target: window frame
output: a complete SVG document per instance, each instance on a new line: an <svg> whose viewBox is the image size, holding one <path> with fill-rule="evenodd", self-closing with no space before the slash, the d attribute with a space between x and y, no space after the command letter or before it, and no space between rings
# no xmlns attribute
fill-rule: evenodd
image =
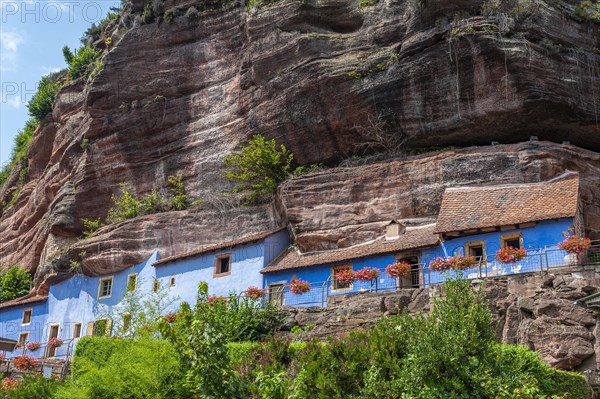
<svg viewBox="0 0 600 399"><path fill-rule="evenodd" d="M31 325L33 316L33 308L25 308L27 309L23 309L22 319L21 322L21 326L27 326ZM29 313L29 320L26 324L24 321L25 317L25 315L28 311Z"/></svg>
<svg viewBox="0 0 600 399"><path fill-rule="evenodd" d="M24 331L20 333L18 339L18 347L24 347L29 341L30 332L28 331ZM25 337L25 339L22 339L22 337Z"/></svg>
<svg viewBox="0 0 600 399"><path fill-rule="evenodd" d="M349 284L347 287L343 287L339 288L337 286L337 281L335 278L335 274L340 270L346 269L353 270L353 264L349 263L345 263L347 264L342 264L336 265L331 267L331 277L332 279L331 292L339 292L352 291L354 287L354 283Z"/></svg>
<svg viewBox="0 0 600 399"><path fill-rule="evenodd" d="M73 328L72 339L77 339L82 337L83 329L83 322L76 322L73 324ZM75 331L76 332L77 327L79 327L79 333L76 337Z"/></svg>
<svg viewBox="0 0 600 399"><path fill-rule="evenodd" d="M213 277L217 278L222 277L224 277L230 275L232 270L232 254L230 253L226 253L228 254L224 254L215 256L215 260ZM221 260L228 258L229 260L229 264L228 271L219 273L218 270L220 270Z"/></svg>
<svg viewBox="0 0 600 399"><path fill-rule="evenodd" d="M99 282L98 293L98 299L104 299L111 298L112 296L113 291L114 287L114 276L112 276L108 277L100 278ZM102 295L103 291L103 283L109 281L110 281L110 294L106 295Z"/></svg>
<svg viewBox="0 0 600 399"><path fill-rule="evenodd" d="M512 240L518 239L519 241L519 248L524 248L523 237L523 236L522 232L518 232L514 233L508 233L500 236L501 246L502 249L507 247L508 246L506 242Z"/></svg>
<svg viewBox="0 0 600 399"><path fill-rule="evenodd" d="M174 288L176 285L176 277L175 275L171 275L169 279L169 288Z"/></svg>
<svg viewBox="0 0 600 399"><path fill-rule="evenodd" d="M268 302L276 305L277 306L283 306L285 302L285 283L284 281L282 282L275 282L268 284ZM272 289L275 287L281 287L280 291L276 292ZM280 298L280 300L275 301L275 298ZM278 294L277 297L274 298L274 294Z"/></svg>
<svg viewBox="0 0 600 399"><path fill-rule="evenodd" d="M152 289L153 292L156 293L160 290L160 283L159 279L155 278L154 279Z"/></svg>
<svg viewBox="0 0 600 399"><path fill-rule="evenodd" d="M470 250L472 247L476 247L481 246L482 250L482 261L487 257L486 246L486 241L484 240L475 240L473 241L465 242L463 246L465 252L465 256L471 256L470 254Z"/></svg>
<svg viewBox="0 0 600 399"><path fill-rule="evenodd" d="M132 292L136 290L137 288L138 277L138 273L130 273L132 274L128 274L127 278L126 287L126 292ZM134 283L132 287L130 287L131 281L132 279Z"/></svg>

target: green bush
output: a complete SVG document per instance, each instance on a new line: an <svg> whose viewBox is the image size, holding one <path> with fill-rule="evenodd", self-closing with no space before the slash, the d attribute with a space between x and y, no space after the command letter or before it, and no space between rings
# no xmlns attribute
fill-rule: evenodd
<svg viewBox="0 0 600 399"><path fill-rule="evenodd" d="M101 218L93 219L89 219L84 218L82 221L84 227L84 231L82 233L84 239L88 238L94 234L99 228L103 227L103 223L101 222Z"/></svg>
<svg viewBox="0 0 600 399"><path fill-rule="evenodd" d="M597 1L588 0L584 0L577 4L574 10L574 14L578 17L587 20L600 24L600 3Z"/></svg>
<svg viewBox="0 0 600 399"><path fill-rule="evenodd" d="M241 147L240 153L233 153L224 158L224 166L228 169L225 173L226 178L239 182L239 185L234 188L234 192L250 191L245 201L246 205L254 202L262 197L275 193L279 184L287 179L293 158L293 154L282 144L278 150L275 139L267 140L261 135L254 135L247 145Z"/></svg>
<svg viewBox="0 0 600 399"><path fill-rule="evenodd" d="M28 294L31 288L31 275L24 269L18 266L14 265L0 275L0 303L12 300Z"/></svg>
<svg viewBox="0 0 600 399"><path fill-rule="evenodd" d="M52 112L52 107L56 96L61 86L61 84L55 81L49 76L43 76L39 84L37 91L28 103L27 107L30 116L40 121L47 115Z"/></svg>
<svg viewBox="0 0 600 399"><path fill-rule="evenodd" d="M54 379L47 379L40 375L24 375L22 381L17 385L15 389L7 392L0 391L0 399L31 399L52 398L58 387L58 381Z"/></svg>
<svg viewBox="0 0 600 399"><path fill-rule="evenodd" d="M168 342L158 339L120 340L109 338L84 338L78 345L73 364L74 370L72 379L59 389L53 398L58 399L70 399L74 398L89 399L159 399L166 398L177 399L189 398L183 385L184 381L182 369L178 354ZM79 345L86 343L86 347L81 351Z"/></svg>
<svg viewBox="0 0 600 399"><path fill-rule="evenodd" d="M65 61L69 64L68 71L71 79L76 79L80 77L88 77L102 64L98 62L101 52L88 46L83 46L74 53L69 56L70 50L67 53L63 47L63 54L65 57Z"/></svg>
<svg viewBox="0 0 600 399"><path fill-rule="evenodd" d="M169 176L168 181L172 195L170 200L171 208L177 210L181 210L187 208L189 205L190 200L188 195L186 193L185 187L182 176Z"/></svg>

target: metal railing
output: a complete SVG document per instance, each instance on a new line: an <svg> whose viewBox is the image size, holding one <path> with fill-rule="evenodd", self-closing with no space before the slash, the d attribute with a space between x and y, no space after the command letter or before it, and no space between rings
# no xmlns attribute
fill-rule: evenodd
<svg viewBox="0 0 600 399"><path fill-rule="evenodd" d="M302 294L295 294L289 290L288 285L276 292L269 292L269 300L281 305L297 307L304 307L313 306L324 307L333 300L342 295L352 295L364 292L377 292L410 288L429 287L441 284L445 281L460 275L468 279L482 279L510 275L549 271L551 269L577 266L592 265L600 266L600 241L596 241L585 253L577 254L571 254L554 246L538 249L530 249L522 260L514 263L503 263L496 259L495 255L479 257L473 267L465 270L457 271L433 271L423 263L411 265L411 274L405 278L394 278L387 275L384 270L380 268L380 276L376 279L366 282L356 281L346 286L338 286L330 276L325 282L312 283L309 291Z"/></svg>
<svg viewBox="0 0 600 399"><path fill-rule="evenodd" d="M22 347L18 347L18 354L9 357L4 352L4 359L0 361L0 371L8 375L11 373L11 364L14 359L21 355L28 353L37 360L37 365L33 370L25 371L18 371L19 374L31 374L43 372L44 367L56 367L59 362L63 362L58 373L61 380L68 374L74 350L79 338L64 340L62 346L55 348L50 348L46 345L42 345L39 350L29 351ZM41 357L35 355L41 353Z"/></svg>

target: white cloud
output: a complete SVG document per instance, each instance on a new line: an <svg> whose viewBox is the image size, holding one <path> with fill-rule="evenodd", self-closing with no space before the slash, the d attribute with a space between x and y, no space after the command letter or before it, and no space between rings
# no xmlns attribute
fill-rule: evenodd
<svg viewBox="0 0 600 399"><path fill-rule="evenodd" d="M1 60L0 71L13 71L17 68L18 54L19 46L24 42L24 38L19 33L13 32L0 32L0 56Z"/></svg>
<svg viewBox="0 0 600 399"><path fill-rule="evenodd" d="M14 99L7 99L6 104L10 107L17 109L20 109L22 105L21 97L19 96L15 96Z"/></svg>

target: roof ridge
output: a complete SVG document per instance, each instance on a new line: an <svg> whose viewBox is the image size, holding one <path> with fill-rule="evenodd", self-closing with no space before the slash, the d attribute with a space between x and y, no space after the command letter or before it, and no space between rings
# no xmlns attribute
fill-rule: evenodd
<svg viewBox="0 0 600 399"><path fill-rule="evenodd" d="M542 186L559 182L571 179L579 178L579 174L578 172L566 170L564 173L551 179L543 181L535 182L513 183L508 183L492 185L471 186L451 187L447 187L444 191L461 191L493 189L504 188L519 187L528 186L526 187L537 186Z"/></svg>

